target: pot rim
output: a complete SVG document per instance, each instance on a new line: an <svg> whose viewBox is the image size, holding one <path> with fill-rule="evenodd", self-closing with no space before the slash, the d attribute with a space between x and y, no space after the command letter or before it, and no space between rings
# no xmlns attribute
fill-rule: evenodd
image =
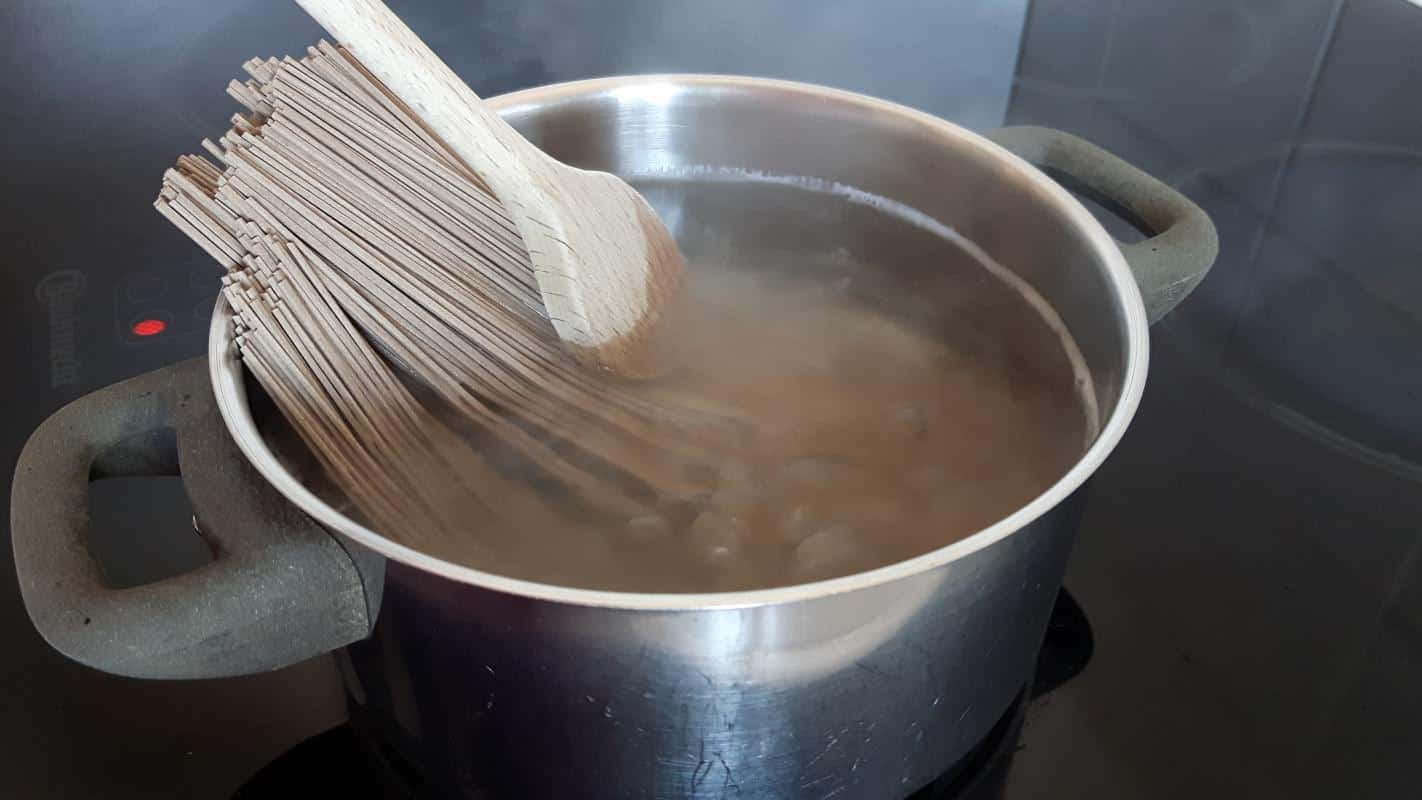
<svg viewBox="0 0 1422 800"><path fill-rule="evenodd" d="M929 572L998 542L1046 514L1085 482L1120 441L1141 400L1148 363L1148 323L1141 293L1119 247L1095 218L1069 192L1017 156L980 135L928 113L866 95L807 83L741 76L690 74L651 74L597 78L541 86L486 99L486 104L503 113L597 93L632 92L644 97L671 94L684 87L757 91L811 96L859 108L872 114L896 117L924 127L945 140L954 140L1011 170L1034 189L1042 193L1085 234L1089 246L1105 266L1109 282L1123 304L1127 353L1118 402L1093 443L1072 467L1041 494L993 524L933 551L868 571L820 581L770 588L714 593L640 593L567 587L508 577L445 561L388 539L340 513L297 481L280 463L258 433L246 399L242 365L231 343L231 310L219 293L209 335L209 370L220 413L229 432L245 456L279 492L324 526L394 561L462 583L534 599L582 606L658 611L679 611L750 607L794 602L873 587Z"/></svg>

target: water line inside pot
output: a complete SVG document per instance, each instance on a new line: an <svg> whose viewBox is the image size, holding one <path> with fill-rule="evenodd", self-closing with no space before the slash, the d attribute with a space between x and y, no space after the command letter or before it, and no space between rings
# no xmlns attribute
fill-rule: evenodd
<svg viewBox="0 0 1422 800"><path fill-rule="evenodd" d="M556 530L470 530L471 542L498 542L496 553L452 550L431 555L514 577L583 588L657 592L732 591L816 580L878 567L935 549L984 528L1042 493L1080 457L1098 430L1097 410L1085 364L1055 312L1031 288L950 229L911 209L834 183L729 170L703 168L643 176L633 181L672 229L691 266L684 314L667 337L681 366L645 389L648 394L734 408L754 422L756 435L744 458L727 459L697 492L656 499L654 512L623 520L593 515L508 459L504 470L539 487L568 524ZM330 488L276 413L258 416L268 442L293 473L337 509L354 513Z"/></svg>

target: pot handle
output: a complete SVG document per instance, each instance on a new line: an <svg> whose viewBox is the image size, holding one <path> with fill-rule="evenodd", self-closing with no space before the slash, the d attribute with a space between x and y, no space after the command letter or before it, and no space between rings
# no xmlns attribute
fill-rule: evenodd
<svg viewBox="0 0 1422 800"><path fill-rule="evenodd" d="M1202 209L1174 188L1088 141L1058 130L1033 126L1010 126L987 132L985 136L1038 168L1069 189L1085 194L1152 235L1137 243L1117 243L1130 266L1143 296L1149 321L1153 323L1166 315L1199 284L1211 267L1218 252L1218 238L1213 223Z"/></svg>
<svg viewBox="0 0 1422 800"><path fill-rule="evenodd" d="M213 678L273 670L367 637L377 611L384 563L351 551L280 496L242 457L218 416L204 358L196 358L104 388L70 403L47 419L31 436L20 456L13 485L11 525L15 562L23 599L34 625L49 644L72 659L106 672L141 678ZM200 568L146 585L120 589L107 588L88 546L88 483L106 477L180 474L213 560Z"/></svg>

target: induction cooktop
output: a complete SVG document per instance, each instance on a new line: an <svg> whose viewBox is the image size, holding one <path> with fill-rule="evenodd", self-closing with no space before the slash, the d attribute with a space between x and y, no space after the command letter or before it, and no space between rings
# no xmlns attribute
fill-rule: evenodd
<svg viewBox="0 0 1422 800"><path fill-rule="evenodd" d="M1156 0L971 0L950 4L832 0L760 3L391 0L391 5L482 94L602 74L669 71L752 73L829 84L901 101L980 130L1005 123L1051 125L1090 139L1182 190L1212 215L1222 243L1215 269L1188 301L1152 330L1151 377L1131 431L1089 485L1067 585L1090 613L1096 647L1086 671L1029 704L1007 782L1008 798L1406 797L1422 742L1422 527L1422 270L1422 118L1417 115L1422 8L1407 0L1241 0L1227 4ZM201 354L218 279L208 259L150 209L163 168L224 127L233 107L221 90L247 57L299 52L321 33L290 0L243 0L218 6L169 0L18 0L0 5L3 185L0 344L10 388L0 430L0 473L9 474L28 433L63 403L107 384ZM57 656L32 630L7 563L0 572L0 629L8 644L0 675L0 743L9 755L4 785L14 796L223 798L302 741L343 724L348 716L333 664L319 659L278 673L221 681L153 683L101 675ZM143 583L202 563L181 488L173 478L94 484L92 545L118 582ZM1140 234L1095 208L1123 241Z"/></svg>

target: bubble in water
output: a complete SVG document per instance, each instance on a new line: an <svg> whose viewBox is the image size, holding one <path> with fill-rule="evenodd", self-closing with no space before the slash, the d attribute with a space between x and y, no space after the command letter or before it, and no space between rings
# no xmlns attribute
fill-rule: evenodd
<svg viewBox="0 0 1422 800"><path fill-rule="evenodd" d="M744 524L738 517L713 509L701 513L693 522L688 533L688 540L694 556L700 560L713 565L726 565L734 561L741 551L745 530Z"/></svg>
<svg viewBox="0 0 1422 800"><path fill-rule="evenodd" d="M662 516L654 514L639 515L629 520L624 529L629 538L639 542L648 542L661 539L670 534L670 525Z"/></svg>
<svg viewBox="0 0 1422 800"><path fill-rule="evenodd" d="M845 569L862 555L862 546L856 533L850 526L841 524L822 529L805 538L796 548L793 555L793 568L796 574L802 578L825 577Z"/></svg>
<svg viewBox="0 0 1422 800"><path fill-rule="evenodd" d="M783 517L780 522L779 529L782 536L788 542L797 544L812 532L816 521L814 511L806 504L796 504Z"/></svg>

